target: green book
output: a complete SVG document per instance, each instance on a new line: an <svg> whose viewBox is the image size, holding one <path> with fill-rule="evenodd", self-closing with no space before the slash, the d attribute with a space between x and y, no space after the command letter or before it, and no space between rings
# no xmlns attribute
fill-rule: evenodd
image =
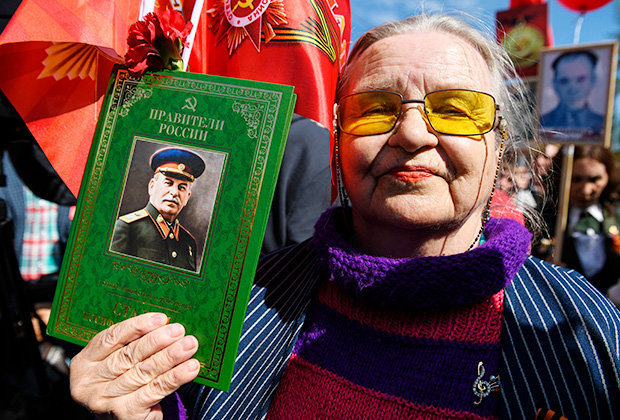
<svg viewBox="0 0 620 420"><path fill-rule="evenodd" d="M163 312L199 339L199 349L195 357L201 362L201 370L197 382L225 391L229 389L243 322L296 99L291 86L176 71L147 73L139 79L132 78L124 68L118 66L113 73L101 112L80 191L77 208L62 266L47 330L49 335L84 346L97 332L130 317L147 312Z"/></svg>

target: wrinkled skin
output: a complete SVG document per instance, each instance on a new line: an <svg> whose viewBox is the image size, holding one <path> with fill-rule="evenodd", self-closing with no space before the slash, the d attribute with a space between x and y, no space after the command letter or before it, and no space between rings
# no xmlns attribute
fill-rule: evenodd
<svg viewBox="0 0 620 420"><path fill-rule="evenodd" d="M164 314L148 313L123 321L97 334L81 352L73 358L70 368L71 394L74 400L88 408L101 420L117 419L122 420L161 420L163 417L159 403L164 397L174 392L182 385L191 381L198 375L200 367L199 362L191 358L199 347L195 336L185 336L184 328L179 324L167 324L167 318Z"/></svg>
<svg viewBox="0 0 620 420"><path fill-rule="evenodd" d="M420 104L406 104L394 130L380 135L358 136L341 133L339 137L340 159L344 185L352 204L356 246L369 254L397 257L413 257L421 255L444 255L465 252L481 229L481 215L492 190L498 158L494 131L481 136L451 136L435 132L426 121ZM481 55L469 44L453 35L433 32L398 35L380 40L363 52L354 62L344 95L369 90L386 90L400 93L406 99L420 99L430 92L443 89L472 89L493 94L490 72Z"/></svg>
<svg viewBox="0 0 620 420"><path fill-rule="evenodd" d="M173 222L181 211L187 204L191 195L190 181L182 180L167 176L162 175L153 177L148 184L149 201L169 222Z"/></svg>

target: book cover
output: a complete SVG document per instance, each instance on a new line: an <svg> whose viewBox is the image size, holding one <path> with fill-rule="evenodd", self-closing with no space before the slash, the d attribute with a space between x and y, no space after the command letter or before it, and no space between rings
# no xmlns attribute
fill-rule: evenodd
<svg viewBox="0 0 620 420"><path fill-rule="evenodd" d="M195 356L202 364L197 382L228 391L246 309L296 99L291 86L176 71L148 72L138 80L120 66L113 73L101 112L78 199L78 204L62 266L47 330L49 335L84 345L98 332L120 321L145 312L163 312L199 339L199 350Z"/></svg>

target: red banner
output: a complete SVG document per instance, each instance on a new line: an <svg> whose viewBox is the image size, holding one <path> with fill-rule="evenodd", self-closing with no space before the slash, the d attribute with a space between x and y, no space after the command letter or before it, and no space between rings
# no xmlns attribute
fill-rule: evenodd
<svg viewBox="0 0 620 420"><path fill-rule="evenodd" d="M24 120L35 138L58 173L73 193L77 195L94 133L101 104L114 62L120 62L127 49L126 39L128 27L139 18L140 0L24 0L0 36L0 59L4 65L0 75L0 87Z"/></svg>
<svg viewBox="0 0 620 420"><path fill-rule="evenodd" d="M497 38L503 45L511 57L520 75L527 78L536 76L538 71L539 53L541 48L552 44L548 23L548 7L547 3L521 6L497 13Z"/></svg>
<svg viewBox="0 0 620 420"><path fill-rule="evenodd" d="M330 129L332 122L332 109L339 70L344 63L349 48L351 24L349 0L207 0L205 12L200 21L189 64L188 71L293 85L298 96L295 112L316 121Z"/></svg>
<svg viewBox="0 0 620 420"><path fill-rule="evenodd" d="M0 77L0 87L24 120L58 173L74 194L78 193L106 86L114 63L121 62L126 52L128 27L139 19L141 0L24 0L0 37L0 58L4 64ZM208 0L203 9L190 62L189 71L294 85L298 95L296 112L331 128L332 110L338 73L346 58L350 37L350 13L349 0L230 0ZM186 19L190 18L196 0L158 0L155 5L156 13L169 7L183 9Z"/></svg>

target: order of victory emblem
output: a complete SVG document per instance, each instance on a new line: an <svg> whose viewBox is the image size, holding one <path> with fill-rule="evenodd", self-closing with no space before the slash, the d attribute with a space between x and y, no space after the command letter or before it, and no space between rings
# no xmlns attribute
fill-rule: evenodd
<svg viewBox="0 0 620 420"><path fill-rule="evenodd" d="M234 27L244 27L254 22L258 21L269 6L270 0L225 0L224 5L224 10L227 21Z"/></svg>
<svg viewBox="0 0 620 420"><path fill-rule="evenodd" d="M269 42L275 35L274 26L287 23L283 0L215 0L212 8L208 9L207 13L212 20L210 27L218 32L218 38L222 37L227 38L228 51L230 55L237 48L246 37L250 39L257 51L260 51L261 41L261 34L264 38L264 42Z"/></svg>
<svg viewBox="0 0 620 420"><path fill-rule="evenodd" d="M344 16L334 13L337 6L336 0L305 0L304 7L308 7L308 15L299 22L299 15L290 23L285 8L285 0L213 0L212 7L207 10L210 22L209 26L216 35L218 43L226 39L229 56L237 49L246 38L250 40L256 49L260 53L262 43L298 43L310 44L316 47L327 56L333 64L339 59L342 63L346 57L346 43L341 43L341 39L344 35L345 20Z"/></svg>

